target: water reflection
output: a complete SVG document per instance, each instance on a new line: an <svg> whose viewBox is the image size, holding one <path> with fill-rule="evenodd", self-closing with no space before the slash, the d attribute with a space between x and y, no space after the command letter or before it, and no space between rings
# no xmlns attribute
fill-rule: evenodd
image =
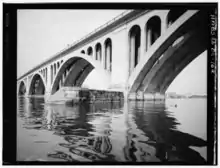
<svg viewBox="0 0 220 168"><path fill-rule="evenodd" d="M41 127L44 111L44 99L42 98L31 97L31 98L24 97L20 97L18 103L18 112L19 110L18 116L24 120L24 128L29 129L41 129Z"/></svg>
<svg viewBox="0 0 220 168"><path fill-rule="evenodd" d="M20 97L18 100L18 117L22 119L24 129L29 129L39 130L37 137L42 137L41 132L45 131L52 132L53 136L57 136L63 139L56 142L52 138L47 145L54 143L58 145L45 152L47 155L46 161L50 158L57 158L64 161L116 161L149 162L180 162L200 164L205 163L205 159L197 152L189 147L202 147L206 146L206 141L193 135L179 131L177 126L182 124L174 117L173 112L168 110L164 102L155 103L137 102L116 102L88 104L80 104L72 107L63 105L44 105L44 98L28 98ZM44 147L39 142L39 149Z"/></svg>
<svg viewBox="0 0 220 168"><path fill-rule="evenodd" d="M130 103L129 106L130 112L132 113L130 118L128 120L128 126L130 123L130 128L128 131L128 136L127 142L128 146L125 147L126 156L132 161L179 161L193 163L205 163L205 159L201 157L199 153L188 147L195 146L199 147L206 146L206 142L203 140L192 135L175 130L178 123L175 118L169 116L170 111L166 111L165 104L151 104L140 102ZM136 130L141 130L142 132L138 131ZM148 137L148 139L145 138Z"/></svg>
<svg viewBox="0 0 220 168"><path fill-rule="evenodd" d="M71 155L64 155L69 157L72 156L74 161L75 155L83 157L79 160L84 160L85 158L91 160L99 160L103 161L103 159L108 160L112 160L113 156L111 153L112 147L111 141L109 137L111 131L111 118L109 114L108 110L112 110L112 114L123 113L114 110L121 108L122 104L123 103L119 102L115 103L107 103L85 104L79 104L78 106L70 107L63 105L45 106L46 112L45 118L47 122L46 125L49 126L48 130L54 129L54 134L61 136L63 136L67 143L59 143L59 145L63 147L68 148ZM60 151L57 153L47 155L53 157L59 157Z"/></svg>

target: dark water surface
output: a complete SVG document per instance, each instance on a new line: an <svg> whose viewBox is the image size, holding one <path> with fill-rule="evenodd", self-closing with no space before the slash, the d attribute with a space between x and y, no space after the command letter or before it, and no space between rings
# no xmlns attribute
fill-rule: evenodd
<svg viewBox="0 0 220 168"><path fill-rule="evenodd" d="M44 98L30 98L18 97L17 125L17 161L71 161L75 162L82 161L90 162L94 161L147 162L169 162L176 161L201 164L206 162L207 146L206 142L207 138L206 124L207 116L206 99L171 99L164 102L149 103L145 102L131 102L127 103L121 102L107 103L85 104L76 105L73 107L62 105L44 105Z"/></svg>

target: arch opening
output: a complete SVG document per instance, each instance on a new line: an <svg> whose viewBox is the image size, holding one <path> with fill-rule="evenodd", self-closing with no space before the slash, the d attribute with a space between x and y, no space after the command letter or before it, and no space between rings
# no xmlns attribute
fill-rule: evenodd
<svg viewBox="0 0 220 168"><path fill-rule="evenodd" d="M140 59L140 44L141 34L141 30L139 26L137 25L136 25L132 27L130 31L129 42L130 46L129 44L130 52L130 74L134 68L135 68L138 63Z"/></svg>
<svg viewBox="0 0 220 168"><path fill-rule="evenodd" d="M146 50L148 50L160 36L161 34L161 21L159 17L157 16L156 16L152 17L152 18L148 20L148 23L147 21L145 28L146 26Z"/></svg>
<svg viewBox="0 0 220 168"><path fill-rule="evenodd" d="M85 51L83 50L80 52L83 54L85 54Z"/></svg>
<svg viewBox="0 0 220 168"><path fill-rule="evenodd" d="M92 47L89 47L87 51L87 53L90 57L91 55L92 57L93 53Z"/></svg>
<svg viewBox="0 0 220 168"><path fill-rule="evenodd" d="M96 60L102 61L102 48L100 43L99 42L96 46Z"/></svg>
<svg viewBox="0 0 220 168"><path fill-rule="evenodd" d="M26 89L25 85L23 81L21 81L19 88L19 95L25 95L26 91Z"/></svg>
<svg viewBox="0 0 220 168"><path fill-rule="evenodd" d="M35 74L33 78L32 79L29 91L29 95L44 95L45 93L45 86L41 76L39 74Z"/></svg>
<svg viewBox="0 0 220 168"><path fill-rule="evenodd" d="M105 58L104 69L107 69L108 71L112 71L112 42L110 38L108 38L105 42Z"/></svg>

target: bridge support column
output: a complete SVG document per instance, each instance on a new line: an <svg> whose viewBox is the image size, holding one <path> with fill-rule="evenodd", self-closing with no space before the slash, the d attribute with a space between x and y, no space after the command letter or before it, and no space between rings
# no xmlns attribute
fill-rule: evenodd
<svg viewBox="0 0 220 168"><path fill-rule="evenodd" d="M102 45L102 51L101 49L102 54L101 52L102 57L102 61L101 59L102 62L102 65L105 70L105 66L106 56L105 49L105 45Z"/></svg>
<svg viewBox="0 0 220 168"><path fill-rule="evenodd" d="M106 49L106 54L107 58L106 56L107 61L106 59L107 66L107 70L110 71L111 71L111 66L110 55L111 53L110 54L110 49L109 45Z"/></svg>
<svg viewBox="0 0 220 168"><path fill-rule="evenodd" d="M152 34L152 30L150 29L148 29L147 34L147 50L150 48L152 39L151 38Z"/></svg>
<svg viewBox="0 0 220 168"><path fill-rule="evenodd" d="M140 49L141 47L140 60L138 61L141 61L143 56L144 56L144 55L146 51L146 33L144 29L144 26L141 30L141 44Z"/></svg>
<svg viewBox="0 0 220 168"><path fill-rule="evenodd" d="M30 84L29 79L27 76L26 85L26 89L25 96L28 96L29 86L29 82Z"/></svg>
<svg viewBox="0 0 220 168"><path fill-rule="evenodd" d="M126 29L126 26L123 26L123 29L127 31L121 31L110 40L114 41L114 43L107 45L109 49L108 52L107 60L109 69L107 70L111 71L110 76L111 79L109 88L119 90L124 92L126 87L127 87L127 82L129 77L130 69L131 50L130 45L131 40L128 35L130 31L129 29Z"/></svg>
<svg viewBox="0 0 220 168"><path fill-rule="evenodd" d="M130 47L131 47L130 52L131 50L130 55L130 74L131 74L134 68L135 64L135 36L131 36L131 39L130 44L131 42Z"/></svg>
<svg viewBox="0 0 220 168"><path fill-rule="evenodd" d="M167 14L169 13L167 13L163 15L161 19L161 35L166 31L168 27L167 22Z"/></svg>
<svg viewBox="0 0 220 168"><path fill-rule="evenodd" d="M105 69L108 70L109 66L109 60L108 55L109 57L108 53L108 49L106 47L106 50L105 55L106 53L105 58L106 59L105 62L106 60L105 65Z"/></svg>
<svg viewBox="0 0 220 168"><path fill-rule="evenodd" d="M46 90L45 95L50 95L50 91L52 80L52 74L53 76L52 71L52 69L49 65L47 69L49 70L46 71L47 75L47 80L48 80L46 84Z"/></svg>

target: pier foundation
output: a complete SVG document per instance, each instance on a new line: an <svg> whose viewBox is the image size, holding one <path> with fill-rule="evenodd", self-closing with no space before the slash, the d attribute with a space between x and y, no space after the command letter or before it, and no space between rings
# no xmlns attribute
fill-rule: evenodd
<svg viewBox="0 0 220 168"><path fill-rule="evenodd" d="M128 94L128 100L133 101L149 101L147 100L151 101L153 100L155 101L160 100L158 101L165 100L165 94L161 93L147 93L139 92L136 92Z"/></svg>

